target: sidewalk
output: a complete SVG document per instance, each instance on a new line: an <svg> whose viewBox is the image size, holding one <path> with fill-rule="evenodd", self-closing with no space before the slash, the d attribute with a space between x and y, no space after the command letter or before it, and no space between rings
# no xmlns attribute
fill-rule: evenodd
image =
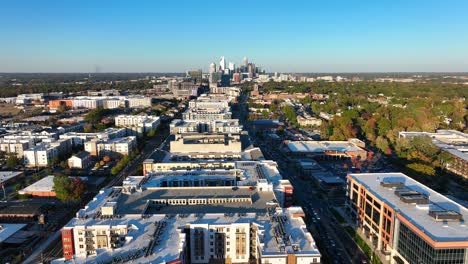
<svg viewBox="0 0 468 264"><path fill-rule="evenodd" d="M373 244L365 235L360 228L356 229L356 232L369 247L372 251L374 253L375 253L383 264L390 264L390 255L387 261L387 256L385 255L383 254L381 250L374 249L374 245Z"/></svg>

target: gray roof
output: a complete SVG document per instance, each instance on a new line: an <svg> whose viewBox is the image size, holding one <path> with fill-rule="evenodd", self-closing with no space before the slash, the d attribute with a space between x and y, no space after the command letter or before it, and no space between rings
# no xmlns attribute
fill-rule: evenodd
<svg viewBox="0 0 468 264"><path fill-rule="evenodd" d="M203 212L206 213L233 213L256 212L262 212L266 210L268 202L275 200L274 192L261 192L247 188L218 187L214 188L195 188L159 188L155 190L147 190L130 194L126 193L122 193L119 198L117 212L119 214L143 214L148 200L169 199L184 199L233 198L240 198L251 197L252 203L245 202L221 204L185 205L172 205L160 208L157 213L182 213L182 214ZM155 213L157 212L145 212L148 213Z"/></svg>

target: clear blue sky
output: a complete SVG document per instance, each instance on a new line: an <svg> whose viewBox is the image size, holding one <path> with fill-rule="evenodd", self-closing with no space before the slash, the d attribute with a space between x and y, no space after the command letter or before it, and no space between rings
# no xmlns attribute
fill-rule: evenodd
<svg viewBox="0 0 468 264"><path fill-rule="evenodd" d="M347 72L414 71L468 71L468 0L404 0L283 1L155 1L59 1L35 0L27 1L3 1L0 5L0 72L94 72L96 65L104 72L181 72L193 68L207 69L210 62L217 62L220 56L239 64L244 56L273 72Z"/></svg>

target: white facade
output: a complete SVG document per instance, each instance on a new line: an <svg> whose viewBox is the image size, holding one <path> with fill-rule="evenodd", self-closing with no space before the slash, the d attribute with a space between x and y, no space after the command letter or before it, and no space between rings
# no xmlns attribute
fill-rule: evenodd
<svg viewBox="0 0 468 264"><path fill-rule="evenodd" d="M52 159L58 156L59 154L59 147L57 146L51 146L46 143L45 143L29 149L24 151L24 165L27 167L45 167L51 164Z"/></svg>
<svg viewBox="0 0 468 264"><path fill-rule="evenodd" d="M129 108L138 108L151 107L151 98L149 97L139 96L135 96L133 97L127 97L126 99Z"/></svg>
<svg viewBox="0 0 468 264"><path fill-rule="evenodd" d="M34 141L31 139L23 139L25 140L17 139L0 139L0 151L3 151L7 153L15 153L18 158L22 158L23 156L24 151L28 149L34 145Z"/></svg>
<svg viewBox="0 0 468 264"><path fill-rule="evenodd" d="M82 108L93 109L101 107L103 107L103 100L99 98L78 98L73 100L72 99L73 108Z"/></svg>
<svg viewBox="0 0 468 264"><path fill-rule="evenodd" d="M110 140L103 140L95 139L84 143L84 150L94 156L101 156L107 154L118 153L124 155L130 155L135 148L137 144L136 137L132 136L128 136L130 137L118 138Z"/></svg>

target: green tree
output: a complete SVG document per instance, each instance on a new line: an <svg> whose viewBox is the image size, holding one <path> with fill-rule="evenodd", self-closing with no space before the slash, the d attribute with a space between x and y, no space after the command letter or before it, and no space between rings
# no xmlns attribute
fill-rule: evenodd
<svg viewBox="0 0 468 264"><path fill-rule="evenodd" d="M378 136L376 140L376 147L381 151L385 153L387 153L389 148L389 145L388 140L381 136Z"/></svg>
<svg viewBox="0 0 468 264"><path fill-rule="evenodd" d="M55 192L58 199L64 202L78 202L81 198L85 191L86 187L84 182L78 177L76 177L73 179L64 175L56 175L53 180L54 184L53 188Z"/></svg>
<svg viewBox="0 0 468 264"><path fill-rule="evenodd" d="M391 128L391 121L389 119L385 118L381 118L377 123L378 133L378 135L383 136L385 136Z"/></svg>
<svg viewBox="0 0 468 264"><path fill-rule="evenodd" d="M89 113L85 115L84 120L93 125L100 123L107 111L105 109L101 108L98 108L91 110Z"/></svg>
<svg viewBox="0 0 468 264"><path fill-rule="evenodd" d="M14 169L16 166L20 164L20 160L19 159L14 153L10 153L6 161L6 165L8 169Z"/></svg>
<svg viewBox="0 0 468 264"><path fill-rule="evenodd" d="M429 176L433 176L435 175L435 171L434 167L426 164L420 163L414 162L416 163L411 163L407 165L408 168L413 170L416 172Z"/></svg>
<svg viewBox="0 0 468 264"><path fill-rule="evenodd" d="M281 109L284 114L289 121L294 125L297 125L297 114L295 108L290 105L286 105Z"/></svg>

